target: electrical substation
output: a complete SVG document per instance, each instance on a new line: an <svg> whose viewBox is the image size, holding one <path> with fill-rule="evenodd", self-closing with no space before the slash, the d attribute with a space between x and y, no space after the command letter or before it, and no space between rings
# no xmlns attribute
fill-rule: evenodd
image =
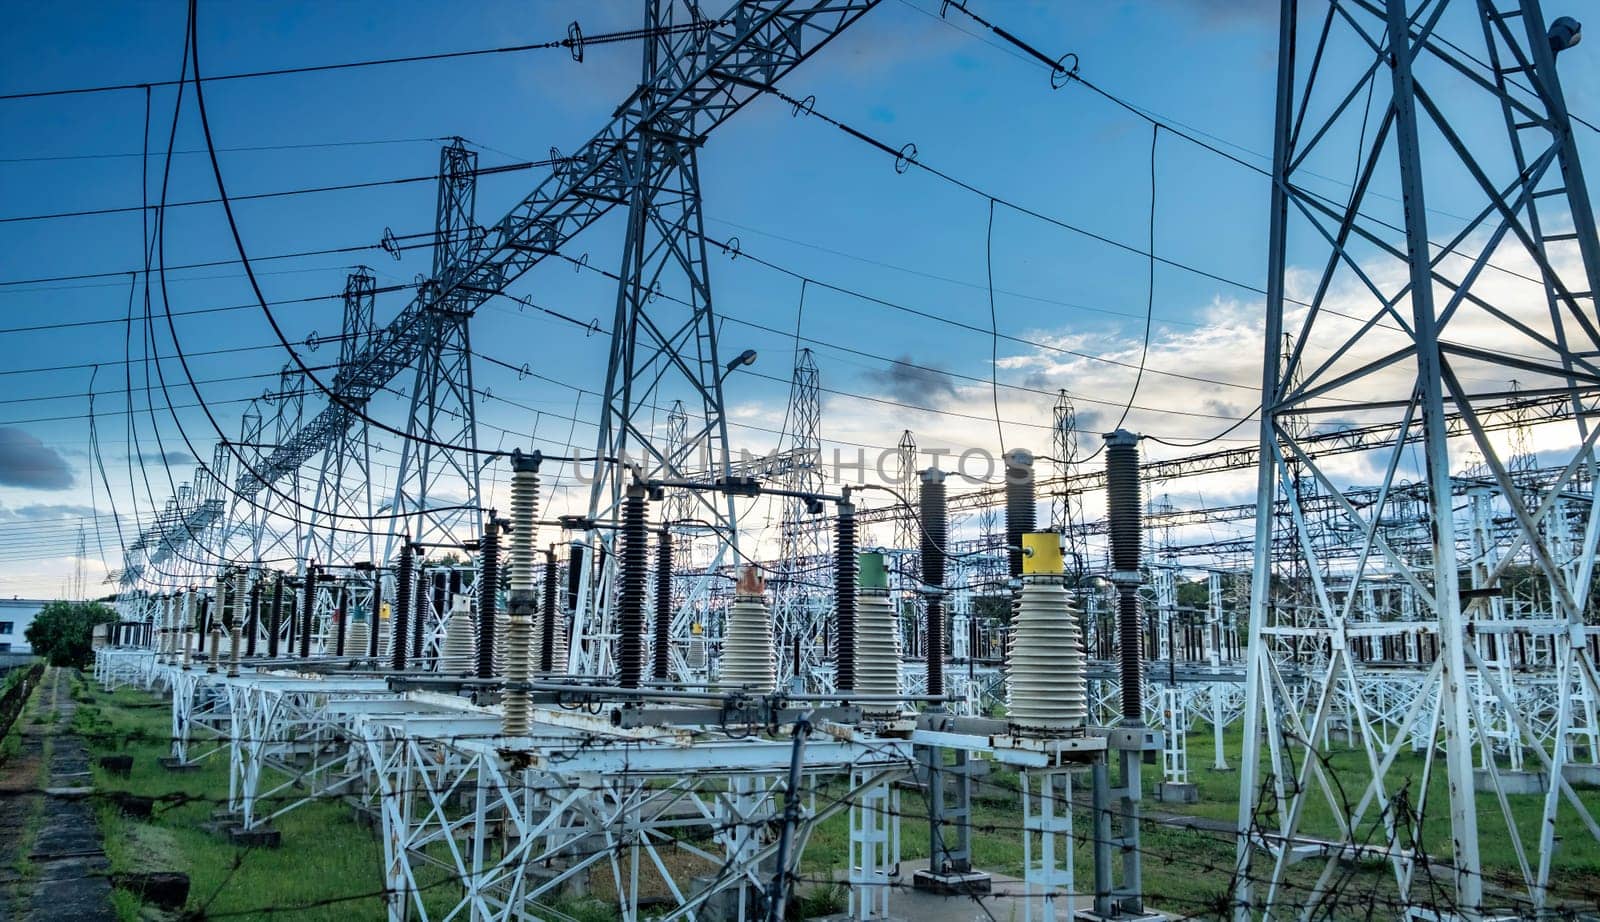
<svg viewBox="0 0 1600 922"><path fill-rule="evenodd" d="M189 478L125 541L91 675L101 691L135 688L171 706L162 773L227 766L211 834L241 850L316 851L283 822L310 804L348 804L382 848L366 888L399 920L570 920L566 900L592 897L623 922L797 918L800 893L837 886L851 920L906 918L924 904L1033 922L1182 918L1482 920L1600 918L1600 614L1596 610L1600 243L1575 124L1600 110L1600 86L1563 87L1590 8L1529 0L1284 0L1278 8L1269 212L1219 217L1266 226L1259 339L1233 346L1261 366L1215 438L1170 439L1127 393L1085 415L1074 387L1022 390L1047 425L1001 426L999 359L972 384L983 396L961 449L928 455L910 426L879 434L884 459L842 473L823 447L851 395L826 388L837 347L794 334L792 354L746 349L714 298L720 266L762 261L760 244L706 231L700 152L758 103L821 130L889 175L916 176L995 209L1026 210L876 124L853 122L801 88L839 35L878 14L878 0L737 0L718 10L683 0L646 0L637 30L605 37L643 54L642 78L587 143L516 173L512 207L485 208L478 149L458 137L438 140L435 227L410 237L384 229L380 260L417 248L432 264L406 285L359 266L343 282L339 331L273 328L275 387L244 405L206 411L219 426ZM1241 161L1210 136L1120 101L1063 42L1013 26L1007 3L948 0L926 11L1032 67L1039 93L1080 93L1119 106L1154 139ZM594 432L555 440L479 423L484 350L533 395L594 394ZM543 374L550 342L483 342L470 336L477 313L512 300L604 341L610 358L581 380ZM560 314L510 290L538 266L602 280L615 302ZM788 387L766 455L738 450L740 387L758 368ZM1230 474L1254 485L1224 502L1171 502L1191 484ZM1225 856L1202 866L1173 836L1188 816ZM840 866L816 871L806 850L844 829ZM211 92L199 48L192 5L188 92ZM574 242L599 223L622 235L620 254ZM857 363L889 346L830 329ZM1137 352L1137 377L1198 371ZM985 863L1001 847L1021 852L1019 874ZM555 54L599 46L575 25ZM1174 868L1195 884L1150 886L1152 871Z"/></svg>

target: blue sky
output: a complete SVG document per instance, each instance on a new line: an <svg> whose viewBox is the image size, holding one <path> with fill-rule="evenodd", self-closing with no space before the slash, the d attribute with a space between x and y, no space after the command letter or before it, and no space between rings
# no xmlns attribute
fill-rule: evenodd
<svg viewBox="0 0 1600 922"><path fill-rule="evenodd" d="M914 170L897 176L887 158L775 99L760 99L716 132L700 160L708 234L739 237L746 251L818 279L988 329L987 272L992 269L999 330L1105 355L1136 356L1147 298L1145 259L1000 207L988 236L989 203ZM888 0L784 82L785 91L896 146L913 141L923 160L1011 201L1137 247L1146 243L1152 165L1150 125L1077 85L1052 92L1045 72L961 22L939 20L937 0ZM581 65L559 50L207 85L207 102L231 195L432 174L441 138L463 136L488 166L574 150L601 126L639 78L638 44L589 47ZM140 335L110 324L5 334L0 449L58 454L63 472L0 484L0 592L55 593L68 569L48 539L26 537L16 520L110 511L87 451L90 369L29 370L95 362L99 442L118 513L146 515L194 472ZM1077 53L1083 73L1108 90L1209 136L1247 162L1265 165L1270 143L1276 35L1275 3L1163 0L1147 3L984 3L973 6L1051 54ZM201 3L200 49L206 74L559 39L574 18L589 35L640 25L639 3L401 3ZM0 217L141 204L141 157L145 119L145 93L123 92L0 102ZM1155 270L1156 341L1168 346L1128 426L1178 439L1213 434L1254 406L1260 345L1237 337L1260 319L1258 295L1163 265ZM35 5L11 11L0 46L2 92L176 78L183 47L183 3ZM1157 253L1257 287L1265 282L1267 183L1261 176L1164 132L1155 155ZM904 427L959 446L993 444L994 425L861 400L862 395L989 414L988 389L813 343L823 377L824 439L891 447ZM747 325L795 330L800 284L751 260L711 257L725 353L756 347L762 359L727 385L734 445L767 451L782 420L794 340ZM237 215L251 257L376 244L386 227L401 235L431 228L434 190L428 182L238 204ZM802 336L986 380L992 370L990 336L919 320L811 285L800 322ZM287 357L256 307L177 318L185 351L246 350L193 358L192 369L200 385L226 434L236 436L244 401L273 387ZM138 214L0 223L0 277L9 280L128 270L143 265ZM594 397L478 363L484 444L591 445L596 407ZM603 385L605 339L496 299L473 321L474 346L485 354L591 392ZM123 318L129 306L129 276L0 287L6 327ZM406 283L430 267L425 249L397 261L370 250L259 263L267 297L283 301L338 292L351 265L370 265L380 285ZM1113 423L1132 383L1120 368L1059 380L1033 348L1000 344L1000 380L1049 391L1070 385L1089 428ZM551 260L512 287L537 303L608 325L616 293L608 279ZM165 258L173 265L234 259L220 207L169 210ZM169 305L179 313L252 301L236 264L169 273ZM1007 440L1047 452L1050 397L1012 389L1002 393ZM1226 358L1213 371L1238 387L1194 386L1160 375L1191 340ZM1561 59L1573 109L1597 112L1597 41ZM536 180L525 170L480 179L479 222L497 220ZM207 158L185 152L173 158L169 201L215 196ZM292 339L338 332L337 301L278 307ZM620 218L614 215L576 240L570 254L614 270L620 258ZM151 92L150 149L164 152L173 110L173 89ZM183 431L207 457L217 434L193 407L176 410ZM203 147L194 108L185 104L174 146L189 153ZM113 532L104 519L88 555L116 567ZM177 362L161 363L176 404L194 404ZM405 405L396 397L374 403L380 418L402 425ZM400 292L378 298L380 325L404 306ZM161 157L151 156L148 194L159 194ZM171 352L157 291L157 347ZM311 365L332 361L332 345L303 353ZM124 387L135 386L131 425ZM56 524L36 534L74 536Z"/></svg>

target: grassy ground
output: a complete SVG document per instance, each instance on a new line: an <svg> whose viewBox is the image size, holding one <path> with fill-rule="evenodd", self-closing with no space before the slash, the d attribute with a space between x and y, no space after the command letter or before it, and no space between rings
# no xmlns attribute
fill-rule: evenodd
<svg viewBox="0 0 1600 922"><path fill-rule="evenodd" d="M1193 806L1155 802L1154 787L1162 778L1159 764L1142 768L1145 815L1170 821L1144 823L1142 839L1144 887L1155 907L1207 917L1224 914L1211 909L1225 907L1232 887L1239 791L1239 772L1213 770L1213 739L1208 728L1189 737L1190 775L1201 796ZM1018 877L1024 872L1018 777L1014 772L997 769L974 787L972 852L975 867ZM1572 906L1594 909L1600 889L1600 847L1565 801L1557 815L1556 842L1551 864L1552 893ZM1402 790L1409 813L1396 809L1405 842L1414 831L1434 858L1449 856L1447 797L1442 765L1435 765L1427 784L1427 822L1419 827L1414 820L1421 798L1424 755L1407 751L1398 756L1389 776L1391 798ZM1505 903L1521 878L1516 850L1495 796L1481 793L1477 797L1482 859L1487 887ZM1334 869L1351 916L1359 918L1397 893L1391 866L1380 860ZM804 853L804 872L813 880L840 871L848 860L848 816L837 816L821 826ZM926 801L918 789L901 791L902 858L914 867L927 858ZM1344 749L1331 755L1325 767L1340 801L1352 806L1361 799L1368 774L1365 751ZM1082 838L1089 830L1087 775L1074 780L1076 847L1073 866L1081 890L1092 882L1091 853ZM1543 795L1509 795L1510 814L1524 838L1532 862L1536 862ZM1333 806L1323 796L1307 798L1300 834L1335 840L1339 834ZM1308 861L1292 867L1286 878L1287 894L1308 898L1324 862ZM1370 806L1358 828L1364 842L1381 843L1387 838L1377 806ZM1236 770L1240 761L1240 735L1237 727L1223 737L1226 763ZM1448 868L1419 872L1418 882L1448 888ZM1600 817L1600 789L1578 787L1579 795L1592 814ZM1210 821L1211 829L1189 829L1173 824L1174 817L1195 817ZM845 788L837 783L824 796L838 797ZM1262 816L1258 821L1271 828L1277 818ZM1269 866L1260 861L1254 874L1266 874Z"/></svg>
<svg viewBox="0 0 1600 922"><path fill-rule="evenodd" d="M133 821L107 806L101 817L114 870L182 870L192 877L191 911L265 918L270 908L297 919L377 919L383 916L380 848L375 833L355 823L347 805L330 803L307 804L276 821L285 842L281 850L241 849L200 826L226 803L226 751L216 754L196 773L170 773L156 763L168 751L169 711L166 702L128 688L109 695L83 682L77 720L96 756L120 751L135 756L130 778L109 777L96 767L96 787L159 798L153 820ZM1239 779L1237 771L1212 771L1212 737L1204 727L1190 739L1191 778L1200 789L1201 802L1190 806L1156 803L1149 794L1160 777L1160 766L1145 766L1146 813L1193 816L1212 821L1211 828L1189 829L1152 821L1143 828L1145 889L1155 907L1213 918L1229 902ZM1016 773L996 770L977 784L973 818L973 858L977 867L1019 877L1024 869ZM1592 903L1600 888L1600 849L1564 803L1557 824L1552 879L1561 892ZM843 872L848 860L848 816L841 814L820 825L802 856L801 876L810 881L806 909L819 913L834 907L838 894L820 882ZM1389 866L1379 861L1335 869L1352 916L1365 915L1396 891ZM1478 795L1484 869L1491 883L1517 875L1517 858L1493 795ZM905 789L899 807L906 874L927 856L926 807L920 790ZM1435 856L1448 855L1444 778L1437 765L1427 784L1428 819L1420 839ZM1325 766L1345 787L1344 799L1359 800L1366 770L1364 754L1356 751L1336 751ZM1422 797L1423 754L1405 752L1390 775L1405 782L1406 801L1414 810ZM1337 836L1334 808L1320 797L1308 799L1301 833L1330 838ZM1527 837L1538 827L1542 795L1511 796L1512 818ZM1091 854L1080 838L1089 831L1089 812L1080 806L1074 817L1080 841L1073 863L1083 890L1092 879ZM615 917L610 905L593 898L560 903L559 910L588 922ZM1290 895L1308 894L1323 864L1310 860L1290 869L1287 880ZM1239 763L1239 737L1236 730L1225 737L1225 759L1235 769ZM130 893L115 897L123 919L138 918L139 906ZM844 793L842 780L819 791L819 809ZM1361 828L1377 841L1383 836L1374 807ZM1592 812L1600 814L1600 790L1579 791ZM429 899L443 901L455 887L447 883ZM1087 797L1087 777L1078 777L1074 794ZM1433 872L1443 887L1448 871Z"/></svg>
<svg viewBox="0 0 1600 922"><path fill-rule="evenodd" d="M47 722L39 704L40 691L36 687L11 727L0 739L0 828L5 831L0 837L0 910L19 905L26 888L38 872L28 854L42 825L44 798L38 793L45 779L49 756L49 739L37 730Z"/></svg>
<svg viewBox="0 0 1600 922"><path fill-rule="evenodd" d="M108 695L89 683L79 683L77 723L96 756L120 752L134 756L130 777L116 777L95 766L95 787L102 791L121 791L158 798L153 817L149 821L132 820L107 803L100 810L106 850L114 871L183 871L191 877L190 912L217 916L317 920L383 919L380 845L373 833L354 822L350 808L340 803L311 803L276 820L285 844L279 849L237 848L223 835L202 829L215 810L225 809L228 780L226 749L205 761L197 772L177 773L161 768L156 759L169 754L170 710L166 702L126 687ZM140 904L132 894L118 890L113 897L121 919L139 919Z"/></svg>

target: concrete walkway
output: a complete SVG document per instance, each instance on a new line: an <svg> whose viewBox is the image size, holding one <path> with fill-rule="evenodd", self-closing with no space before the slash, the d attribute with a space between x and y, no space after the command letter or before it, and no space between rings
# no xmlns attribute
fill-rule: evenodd
<svg viewBox="0 0 1600 922"><path fill-rule="evenodd" d="M38 688L32 710L19 720L23 749L0 770L0 825L18 831L0 844L0 917L39 922L99 922L116 919L110 903L109 867L91 800L92 781L86 744L70 729L75 708L68 671L51 667Z"/></svg>

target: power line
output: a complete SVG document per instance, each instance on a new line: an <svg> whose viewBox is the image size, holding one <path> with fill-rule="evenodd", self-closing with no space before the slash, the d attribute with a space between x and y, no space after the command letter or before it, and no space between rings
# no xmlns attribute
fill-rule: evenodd
<svg viewBox="0 0 1600 922"><path fill-rule="evenodd" d="M0 287L8 287L66 281L114 278L131 275L138 275L146 271L139 269L122 269L117 270L24 279L0 280ZM382 242L369 244L308 250L254 257L252 261L259 262L304 258L311 256L344 254L384 249ZM238 259L223 259L169 266L167 271L175 271L233 265ZM400 249L413 249L431 244L434 232L417 234L397 235L396 240L413 240L428 238L425 242L409 245L402 245Z"/></svg>
<svg viewBox="0 0 1600 922"><path fill-rule="evenodd" d="M117 323L123 323L123 318L104 318L92 320L64 321L0 329L0 334L49 331ZM255 303L173 311L173 316L192 316L243 310L252 310L258 308ZM311 303L319 301L342 299L342 292L291 299L279 299L272 302L275 306ZM91 367L94 363L45 368L14 370L0 370L0 375L56 370L60 368L78 368ZM395 284L374 288L374 294L381 294L413 288L412 284Z"/></svg>
<svg viewBox="0 0 1600 922"><path fill-rule="evenodd" d="M398 139L380 139L327 142L312 142L292 144L250 145L222 148L218 150L227 153L283 151L290 150L323 149L415 143L433 143L448 139L442 138L402 138ZM66 161L140 158L147 156L142 151L80 154L46 155L23 157L0 158L0 163L62 162ZM203 149L173 151L174 156L185 155L206 154Z"/></svg>
<svg viewBox="0 0 1600 922"><path fill-rule="evenodd" d="M723 20L705 20L696 22L650 29L625 30L588 36L580 35L541 42L448 52L439 52L323 64L278 68L223 74L201 78L209 83L337 71L402 64L437 61L565 48L573 51L580 61L582 47L640 40L711 29L728 23ZM0 94L0 101L56 97L181 86L183 80L160 80Z"/></svg>

